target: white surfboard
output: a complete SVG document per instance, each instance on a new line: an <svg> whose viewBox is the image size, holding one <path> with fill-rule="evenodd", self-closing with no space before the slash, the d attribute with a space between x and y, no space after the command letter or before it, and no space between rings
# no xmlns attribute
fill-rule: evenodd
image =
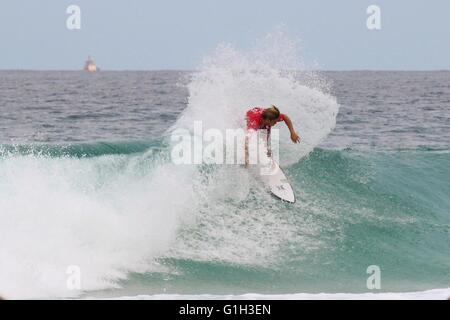
<svg viewBox="0 0 450 320"><path fill-rule="evenodd" d="M263 167L260 167L260 176L263 182L270 192L281 200L293 203L295 202L295 196L292 188L289 182L284 173L275 160L271 159L269 163Z"/></svg>
<svg viewBox="0 0 450 320"><path fill-rule="evenodd" d="M258 170L257 174L265 186L273 195L286 202L295 203L295 196L292 188L284 173L276 161L272 157L268 155L268 142L266 130L259 130L252 133L256 135L258 158L258 165L254 168ZM250 137L254 139L254 136Z"/></svg>

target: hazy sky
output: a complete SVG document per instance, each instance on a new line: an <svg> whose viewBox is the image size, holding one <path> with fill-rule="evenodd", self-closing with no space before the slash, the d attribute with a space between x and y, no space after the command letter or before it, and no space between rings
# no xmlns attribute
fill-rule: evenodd
<svg viewBox="0 0 450 320"><path fill-rule="evenodd" d="M159 1L143 0L112 1L104 0L1 0L0 5L0 69L81 69L88 54L92 54L100 68L108 70L192 69L198 65L202 57L211 52L219 42L229 42L243 48L283 23L290 34L302 40L306 63L317 62L322 70L374 69L421 70L428 69L450 69L450 0L339 0L273 0L163 0ZM366 8L373 3L381 8L381 30L368 30L366 26ZM71 3L81 7L81 30L68 30L66 26L67 15L66 10Z"/></svg>

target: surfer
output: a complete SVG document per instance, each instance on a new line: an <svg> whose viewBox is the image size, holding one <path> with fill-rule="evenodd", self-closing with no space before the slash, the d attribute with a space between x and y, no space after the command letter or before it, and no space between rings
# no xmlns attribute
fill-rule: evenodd
<svg viewBox="0 0 450 320"><path fill-rule="evenodd" d="M295 143L300 143L300 136L296 132L290 119L286 114L282 114L276 106L272 105L268 108L255 107L247 111L246 115L247 125L247 132L255 131L261 129L267 129L267 141L269 141L270 135L270 131L271 127L275 125L279 122L284 121L289 129L290 133L291 140ZM249 138L248 133L245 140L245 165L247 166L249 163L249 153L248 146ZM271 156L271 152L268 147L268 156Z"/></svg>

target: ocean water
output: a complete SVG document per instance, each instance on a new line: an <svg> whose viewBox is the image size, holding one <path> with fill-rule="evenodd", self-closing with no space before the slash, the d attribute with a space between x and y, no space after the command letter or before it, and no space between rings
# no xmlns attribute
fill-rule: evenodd
<svg viewBox="0 0 450 320"><path fill-rule="evenodd" d="M450 292L450 235L450 72L390 72L384 71L332 72L288 71L290 55L282 61L222 46L209 56L197 71L126 71L90 73L71 71L0 71L0 295L7 298L196 298L281 298L300 299L445 298ZM303 142L296 146L289 141L287 131L280 123L280 160L297 196L296 204L283 203L270 196L248 171L239 166L201 165L175 165L170 160L170 133L177 128L190 128L194 120L202 120L205 128L231 128L241 126L246 108L273 103L292 118ZM367 268L372 265L380 266L381 289L367 289ZM79 289L67 286L73 267L78 268L82 285Z"/></svg>

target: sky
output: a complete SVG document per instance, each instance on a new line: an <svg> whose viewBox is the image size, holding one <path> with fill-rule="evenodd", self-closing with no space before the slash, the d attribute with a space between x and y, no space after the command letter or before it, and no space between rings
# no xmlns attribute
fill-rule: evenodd
<svg viewBox="0 0 450 320"><path fill-rule="evenodd" d="M159 0L133 0L121 1L99 0L1 0L0 5L0 69L77 70L81 69L88 55L92 55L98 66L104 70L163 70L167 69L188 70L195 69L205 55L210 54L219 43L230 43L239 48L245 48L280 25L284 25L290 36L301 41L305 64L324 70L450 70L450 1L446 0L290 0ZM65 24L70 15L66 13L68 5L78 5L81 10L81 30L69 30ZM369 16L366 12L369 5L376 5L380 8L381 30L369 30L365 22Z"/></svg>

